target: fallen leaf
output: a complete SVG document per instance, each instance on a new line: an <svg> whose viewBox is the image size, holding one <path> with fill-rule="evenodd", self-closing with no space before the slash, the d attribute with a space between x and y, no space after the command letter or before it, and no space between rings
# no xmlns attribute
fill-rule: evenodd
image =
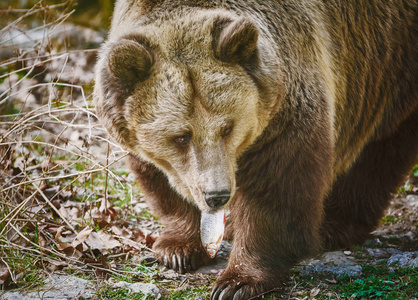
<svg viewBox="0 0 418 300"><path fill-rule="evenodd" d="M71 245L66 243L56 243L57 249L65 254L66 256L70 257L74 257L78 259L82 257L83 256L82 252L77 249Z"/></svg>
<svg viewBox="0 0 418 300"><path fill-rule="evenodd" d="M145 243L148 247L152 248L152 247L156 240L156 235L147 235L145 239Z"/></svg>
<svg viewBox="0 0 418 300"><path fill-rule="evenodd" d="M72 242L71 245L75 248L80 244L84 242L89 236L92 232L93 230L86 227L81 231L80 231Z"/></svg>
<svg viewBox="0 0 418 300"><path fill-rule="evenodd" d="M334 278L332 279L325 279L325 281L331 284L336 284L337 282Z"/></svg>
<svg viewBox="0 0 418 300"><path fill-rule="evenodd" d="M110 220L108 219L106 220L101 220L97 222L96 223L100 229L103 229L109 226L110 224Z"/></svg>
<svg viewBox="0 0 418 300"><path fill-rule="evenodd" d="M62 270L64 267L68 265L68 263L66 262L60 261L56 261L50 260L47 265L47 269L52 272L59 270Z"/></svg>
<svg viewBox="0 0 418 300"><path fill-rule="evenodd" d="M134 241L139 243L144 241L146 237L146 236L141 230L137 228L133 228L132 231L132 236L133 234L132 238Z"/></svg>
<svg viewBox="0 0 418 300"><path fill-rule="evenodd" d="M79 218L80 214L80 209L76 207L72 207L68 213L68 219L69 221L76 220Z"/></svg>
<svg viewBox="0 0 418 300"><path fill-rule="evenodd" d="M130 239L124 238L121 239L123 245L125 245L141 251L144 247L143 245L134 241Z"/></svg>
<svg viewBox="0 0 418 300"><path fill-rule="evenodd" d="M9 269L8 269L6 264L4 262L0 261L0 286L6 285L9 281L10 277Z"/></svg>
<svg viewBox="0 0 418 300"><path fill-rule="evenodd" d="M60 207L59 210L60 213L62 217L68 220L69 218L69 214L68 209L64 207Z"/></svg>
<svg viewBox="0 0 418 300"><path fill-rule="evenodd" d="M125 228L121 228L117 226L113 226L112 225L111 230L115 235L126 238L131 238L132 234L132 231L130 231Z"/></svg>
<svg viewBox="0 0 418 300"><path fill-rule="evenodd" d="M310 298L312 298L318 295L320 291L320 289L318 288L313 288L310 292Z"/></svg>
<svg viewBox="0 0 418 300"><path fill-rule="evenodd" d="M99 211L102 213L107 214L108 210L111 206L111 205L108 199L102 198L98 200L101 200L101 203Z"/></svg>
<svg viewBox="0 0 418 300"><path fill-rule="evenodd" d="M38 243L41 247L45 248L43 247L46 247L47 243L46 239L41 235L39 235L38 238Z"/></svg>
<svg viewBox="0 0 418 300"><path fill-rule="evenodd" d="M121 243L115 239L115 237L109 234L102 230L101 229L98 233L98 235L100 239L104 244L107 249L111 249L122 246L121 245Z"/></svg>
<svg viewBox="0 0 418 300"><path fill-rule="evenodd" d="M19 156L21 157L16 158L14 164L14 168L16 168L23 172L25 171L25 165L26 167L25 161L25 157Z"/></svg>
<svg viewBox="0 0 418 300"><path fill-rule="evenodd" d="M101 252L107 248L100 238L100 236L95 232L91 232L88 236L85 242L91 249L96 249L101 251Z"/></svg>

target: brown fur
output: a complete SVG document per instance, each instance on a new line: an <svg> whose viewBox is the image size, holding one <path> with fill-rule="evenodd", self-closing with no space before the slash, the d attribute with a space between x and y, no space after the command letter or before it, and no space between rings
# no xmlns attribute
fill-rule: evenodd
<svg viewBox="0 0 418 300"><path fill-rule="evenodd" d="M116 6L108 41L103 47L98 65L94 97L99 115L113 138L129 150L131 166L152 208L166 226L154 247L155 253L166 266L184 273L209 261L199 239L200 211L214 211L205 201L207 192L230 190L231 198L227 206L231 211L226 234L233 239L233 248L227 268L214 287L211 299L247 299L279 286L294 263L321 250L343 248L363 242L377 224L389 202L390 196L414 162L418 151L418 4L413 1L237 1L156 1L118 0Z"/></svg>

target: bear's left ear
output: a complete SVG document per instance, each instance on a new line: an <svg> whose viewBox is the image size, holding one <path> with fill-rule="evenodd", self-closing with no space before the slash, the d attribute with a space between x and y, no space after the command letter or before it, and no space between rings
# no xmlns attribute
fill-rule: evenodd
<svg viewBox="0 0 418 300"><path fill-rule="evenodd" d="M251 60L257 52L258 30L257 26L248 18L242 17L234 21L222 19L215 21L213 35L213 42L212 46L216 58L224 62L239 63L250 63Z"/></svg>

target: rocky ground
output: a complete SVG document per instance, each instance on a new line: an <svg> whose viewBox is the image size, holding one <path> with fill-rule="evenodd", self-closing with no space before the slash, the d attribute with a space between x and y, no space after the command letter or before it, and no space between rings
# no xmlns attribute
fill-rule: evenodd
<svg viewBox="0 0 418 300"><path fill-rule="evenodd" d="M389 270L418 268L418 242L417 231L418 209L418 194L410 194L405 197L395 197L389 210L384 222L377 230L373 232L370 239L361 247L344 251L327 252L320 256L300 263L292 272L286 287L282 290L284 299L314 299L319 296L333 296L329 287L336 284L339 277L350 277L353 281L362 276L363 269L368 266L387 266ZM22 299L26 300L43 299L100 299L96 294L105 286L109 289L115 289L128 288L132 293L141 292L150 297L146 299L170 299L168 292L153 283L130 282L118 281L113 278L106 281L87 280L60 272L50 274L45 285L35 291L3 291L0 298L6 300ZM216 260L212 265L200 268L196 273L182 275L170 270L159 268L161 280L181 282L185 285L192 284L210 285L218 272L225 268L231 246L228 242L224 242ZM317 287L307 290L303 282L314 278L320 278L320 283ZM410 299L417 299L418 293ZM194 299L205 299L199 296Z"/></svg>
<svg viewBox="0 0 418 300"><path fill-rule="evenodd" d="M380 227L372 233L371 238L361 247L344 251L329 252L310 260L305 261L295 268L293 274L284 291L285 295L284 299L312 299L324 290L328 290L328 286L336 284L339 277L346 276L357 278L361 276L365 266L386 265L389 269L418 268L418 238L417 233L418 211L418 194L409 194L401 197L395 197L389 210ZM60 271L50 273L45 285L35 291L26 290L12 291L0 291L0 299L96 299L95 293L105 286L112 289L127 288L134 293L139 291L145 294L151 294L152 298L169 297L166 290L162 290L153 283L127 282L110 280L106 281L87 280L73 276L69 276L67 272ZM221 270L225 268L230 247L230 243L224 242L215 264L201 269L195 274L181 275L169 270L160 269L160 279L166 281L174 281L187 286L190 282L193 287L197 284L210 285ZM317 277L322 279L320 288L307 290L305 286L299 284L308 277L312 278ZM158 231L158 226L154 222L153 228L147 228L152 231ZM298 296L307 294L312 295L307 298ZM142 205L141 212L147 209Z"/></svg>

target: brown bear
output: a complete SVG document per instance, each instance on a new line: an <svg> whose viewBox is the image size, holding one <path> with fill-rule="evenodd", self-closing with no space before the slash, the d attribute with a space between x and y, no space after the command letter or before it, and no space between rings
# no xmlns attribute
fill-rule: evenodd
<svg viewBox="0 0 418 300"><path fill-rule="evenodd" d="M117 0L109 36L99 55L94 96L97 112L111 136L130 152L130 163L149 204L165 226L153 248L160 261L168 267L181 272L192 270L209 261L199 237L200 212L215 212L224 207L230 211L225 234L234 242L228 266L214 286L211 299L247 299L280 286L290 268L302 259L324 249L344 248L363 242L377 224L389 202L390 197L418 156L418 2L407 0L390 1L302 0L208 0Z"/></svg>

